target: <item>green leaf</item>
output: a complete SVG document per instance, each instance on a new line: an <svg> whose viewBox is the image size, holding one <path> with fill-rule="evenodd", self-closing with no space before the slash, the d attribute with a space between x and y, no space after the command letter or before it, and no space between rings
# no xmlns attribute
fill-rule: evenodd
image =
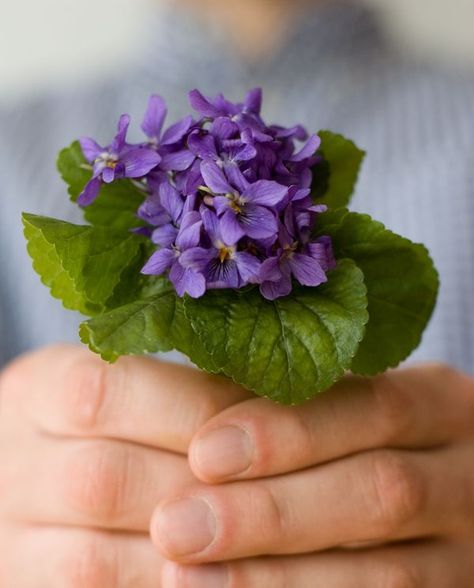
<svg viewBox="0 0 474 588"><path fill-rule="evenodd" d="M365 375L374 375L400 363L419 345L424 330L434 309L439 285L437 272L426 248L388 230L379 222L373 220L367 215L340 210L326 213L319 217L318 233L332 236L336 257L352 258L363 273L367 289L369 320L364 338L351 367L354 372Z"/></svg>
<svg viewBox="0 0 474 588"><path fill-rule="evenodd" d="M184 353L199 367L213 373L218 371L211 356L205 350L184 313L182 299L177 297L171 284L163 278L158 278L154 285L154 294L147 298L133 302L83 322L80 327L80 339L93 351L100 354L106 361L114 361L121 355L163 352L175 349Z"/></svg>
<svg viewBox="0 0 474 588"><path fill-rule="evenodd" d="M54 219L24 213L23 218L24 229L28 244L28 251L33 260L33 266L54 297L61 299L66 308L77 310L88 315L94 315L109 307L115 296L119 296L119 300L129 297L136 297L140 287L139 281L128 280L127 284L123 283L122 276L129 266L138 267L138 257L142 251L142 238L123 230L76 225ZM116 288L120 288L119 295Z"/></svg>
<svg viewBox="0 0 474 588"><path fill-rule="evenodd" d="M138 209L144 200L145 194L134 185L130 180L122 179L107 185L103 185L97 198L93 203L83 209L85 219L91 224L97 226L113 227L119 229L129 229L143 226L146 224L136 217Z"/></svg>
<svg viewBox="0 0 474 588"><path fill-rule="evenodd" d="M229 290L214 290L197 300L185 298L185 311L194 329L219 368L238 383L262 396L287 404L299 403L330 387L348 368L362 338L367 317L365 289L362 273L351 260L340 260L338 268L329 273L329 282L317 288L295 288L290 296L271 302L264 299L257 288L244 292Z"/></svg>
<svg viewBox="0 0 474 588"><path fill-rule="evenodd" d="M172 340L174 348L184 354L198 367L208 372L216 374L221 372L210 353L208 353L202 341L193 328L185 313L184 305L182 299L178 297L175 312L174 322L172 332Z"/></svg>
<svg viewBox="0 0 474 588"><path fill-rule="evenodd" d="M143 291L149 287L149 283L153 277L141 274L141 270L150 256L149 248L147 243L140 243L137 253L134 258L129 261L120 275L120 279L114 289L112 296L108 298L105 304L105 309L112 309L124 305L137 299L138 297L143 298Z"/></svg>
<svg viewBox="0 0 474 588"><path fill-rule="evenodd" d="M57 167L62 178L68 186L68 191L73 201L75 201L92 175L92 171L91 167L84 158L79 141L75 141L68 147L62 149L59 153L57 163Z"/></svg>
<svg viewBox="0 0 474 588"><path fill-rule="evenodd" d="M351 141L341 135L326 131L320 131L318 134L321 139L321 146L319 152L324 160L313 167L312 195L315 201L325 204L330 208L338 208L347 206L354 191L365 152L361 150Z"/></svg>
<svg viewBox="0 0 474 588"><path fill-rule="evenodd" d="M146 194L128 179L122 179L111 184L103 185L97 198L93 203L83 209L85 218L92 225L127 229L144 225L135 215ZM74 203L93 174L83 155L79 142L75 141L71 146L64 149L60 152L57 164L62 178L68 185L68 190Z"/></svg>
<svg viewBox="0 0 474 588"><path fill-rule="evenodd" d="M81 324L79 333L82 342L88 345L91 350L101 355L103 359L112 362L122 355L134 354L155 353L159 351L169 351L174 348L170 335L170 331L174 320L176 295L170 286L151 298L133 302L88 320Z"/></svg>

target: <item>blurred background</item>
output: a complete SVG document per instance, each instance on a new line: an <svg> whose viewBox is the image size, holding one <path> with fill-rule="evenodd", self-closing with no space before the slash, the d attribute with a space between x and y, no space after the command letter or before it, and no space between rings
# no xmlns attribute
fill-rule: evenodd
<svg viewBox="0 0 474 588"><path fill-rule="evenodd" d="M79 80L101 75L113 68L126 66L141 49L155 0L0 0L0 100L10 101L26 93L39 92L48 87L63 84L69 79ZM411 55L438 62L446 62L461 67L474 67L474 0L364 0L379 12L394 42Z"/></svg>
<svg viewBox="0 0 474 588"><path fill-rule="evenodd" d="M7 350L8 357L46 342L76 340L76 317L59 307L33 273L25 249L19 219L22 209L79 222L80 212L66 201L63 182L53 170L58 148L83 134L108 142L120 113L129 111L134 122L131 139L138 138L138 124L149 92L158 91L168 100L171 119L186 112L188 88L197 87L211 95L220 88L235 99L247 88L261 84L265 91L265 118L289 125L299 121L311 128L330 128L354 138L370 153L359 180L352 206L388 224L393 231L427 244L441 272L443 285L438 310L417 359L443 360L472 371L474 343L474 314L472 310L474 239L474 136L471 129L474 116L474 0L307 0L313 8L305 13L302 0L62 0L0 0L0 149L4 147L0 162L0 250L10 254L0 256L0 329L14 334ZM382 24L382 29L360 3L369 4ZM180 4L187 10L168 10ZM34 291L35 313L30 310ZM48 329L41 319L48 316ZM205 16L205 27L198 16Z"/></svg>

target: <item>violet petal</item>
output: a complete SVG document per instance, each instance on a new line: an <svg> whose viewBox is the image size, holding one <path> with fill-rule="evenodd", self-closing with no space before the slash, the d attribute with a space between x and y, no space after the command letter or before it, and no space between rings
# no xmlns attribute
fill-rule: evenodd
<svg viewBox="0 0 474 588"><path fill-rule="evenodd" d="M165 118L166 118L167 110L165 102L161 96L157 95L151 95L148 104L141 127L144 133L151 139L159 139Z"/></svg>
<svg viewBox="0 0 474 588"><path fill-rule="evenodd" d="M235 212L230 209L225 211L220 220L221 232L223 240L225 244L230 246L236 244L246 233L246 231L242 225L238 221Z"/></svg>
<svg viewBox="0 0 474 588"><path fill-rule="evenodd" d="M82 151L84 156L89 163L93 163L97 158L104 150L94 139L86 137L81 137L79 140Z"/></svg>
<svg viewBox="0 0 474 588"><path fill-rule="evenodd" d="M172 153L163 154L160 165L161 169L168 171L183 171L189 168L193 163L195 158L194 154L187 149L183 149Z"/></svg>
<svg viewBox="0 0 474 588"><path fill-rule="evenodd" d="M173 145L181 141L191 127L193 123L193 118L190 114L167 128L164 132L160 143L165 146L169 145Z"/></svg>
<svg viewBox="0 0 474 588"><path fill-rule="evenodd" d="M178 229L170 223L168 223L153 230L151 237L152 242L157 245L164 248L169 247L175 242L178 233Z"/></svg>
<svg viewBox="0 0 474 588"><path fill-rule="evenodd" d="M220 194L233 193L234 191L221 168L213 161L204 161L201 165L201 173L207 186L216 194Z"/></svg>
<svg viewBox="0 0 474 588"><path fill-rule="evenodd" d="M206 98L196 89L189 92L189 102L192 108L198 112L203 116L212 118L220 116L221 111L217 108Z"/></svg>
<svg viewBox="0 0 474 588"><path fill-rule="evenodd" d="M196 156L204 160L216 161L218 159L218 155L216 149L215 138L211 135L203 135L198 132L194 132L189 136L188 143L189 150Z"/></svg>
<svg viewBox="0 0 474 588"><path fill-rule="evenodd" d="M258 283L258 276L261 263L255 256L247 252L237 252L234 256L241 277L245 282L250 283Z"/></svg>
<svg viewBox="0 0 474 588"><path fill-rule="evenodd" d="M245 199L254 203L269 206L275 206L287 195L288 191L287 187L277 183L277 182L265 180L261 180L249 185L246 189L243 195Z"/></svg>
<svg viewBox="0 0 474 588"><path fill-rule="evenodd" d="M150 171L160 163L161 158L154 150L143 148L132 148L125 153L121 158L121 162L125 168L125 176L131 178L137 178L145 176Z"/></svg>
<svg viewBox="0 0 474 588"><path fill-rule="evenodd" d="M300 284L314 287L319 285L327 280L326 274L317 261L313 258L306 255L295 253L292 258L288 262L291 268L293 274Z"/></svg>
<svg viewBox="0 0 474 588"><path fill-rule="evenodd" d="M167 249L160 249L153 253L141 271L142 274L151 275L160 275L164 273L171 265L175 259L176 255L174 251L166 248Z"/></svg>
<svg viewBox="0 0 474 588"><path fill-rule="evenodd" d="M99 193L101 185L101 182L99 178L93 178L88 182L79 196L77 202L79 205L84 207L89 205L95 200Z"/></svg>
<svg viewBox="0 0 474 588"><path fill-rule="evenodd" d="M169 182L164 182L166 183L161 184L159 191L160 201L163 208L167 211L174 223L178 223L178 220L182 213L184 203L179 193Z"/></svg>

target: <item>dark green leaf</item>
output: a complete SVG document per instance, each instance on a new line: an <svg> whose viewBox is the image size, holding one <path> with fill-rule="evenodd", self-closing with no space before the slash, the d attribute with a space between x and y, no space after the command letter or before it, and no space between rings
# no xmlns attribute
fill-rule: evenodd
<svg viewBox="0 0 474 588"><path fill-rule="evenodd" d="M185 301L185 312L206 348L222 372L256 393L286 404L299 403L328 388L340 377L349 366L364 332L364 325L367 320L365 288L361 271L349 260L340 260L337 269L331 272L327 283L317 288L295 288L291 296L271 302L264 299L256 288L244 293L230 290L210 291L202 298L195 300L188 297Z"/></svg>
<svg viewBox="0 0 474 588"><path fill-rule="evenodd" d="M184 353L201 368L214 373L218 371L212 359L202 345L200 340L195 334L183 310L182 299L177 297L172 286L162 277L155 281L153 295L142 300L138 300L86 321L80 325L80 338L93 351L100 354L105 360L114 361L121 355L152 353L176 349Z"/></svg>
<svg viewBox="0 0 474 588"><path fill-rule="evenodd" d="M324 203L330 208L338 208L347 206L354 191L365 152L361 150L351 141L340 135L325 130L318 133L322 141L319 153L323 156L323 161L315 165L313 169L312 197L319 203Z"/></svg>
<svg viewBox="0 0 474 588"><path fill-rule="evenodd" d="M380 223L366 215L340 210L319 216L318 230L319 234L329 234L333 239L336 256L351 258L363 272L367 289L369 320L364 338L351 367L354 372L366 375L372 375L399 364L418 346L435 304L438 290L438 275L427 250L423 245L414 243L389 231Z"/></svg>
<svg viewBox="0 0 474 588"><path fill-rule="evenodd" d="M113 362L121 355L152 353L171 350L174 346L170 336L170 332L174 321L176 295L170 286L151 298L133 302L83 322L80 327L80 335L81 341L89 346L91 350L101 355L103 359Z"/></svg>
<svg viewBox="0 0 474 588"><path fill-rule="evenodd" d="M23 213L23 220L28 246L28 251L33 260L33 266L54 297L61 299L66 308L78 310L84 314L94 315L110 306L110 302L116 294L121 301L126 297L136 297L140 287L139 281L128 280L126 285L122 280L122 274L132 265L137 268L142 245L142 238L123 230L76 225L50 218ZM120 295L116 292L120 287Z"/></svg>
<svg viewBox="0 0 474 588"><path fill-rule="evenodd" d="M211 373L220 373L221 371L216 364L211 354L209 354L199 336L197 335L185 313L183 300L178 298L177 301L173 327L172 332L172 339L174 348L187 356L195 365L204 370Z"/></svg>
<svg viewBox="0 0 474 588"><path fill-rule="evenodd" d="M136 216L137 211L145 196L144 192L129 180L123 179L101 187L100 194L92 204L83 209L86 220L93 225L127 229L144 225ZM68 185L68 191L73 201L76 201L91 176L91 170L83 156L80 145L77 140L69 147L62 150L58 158L58 168L63 179Z"/></svg>
<svg viewBox="0 0 474 588"><path fill-rule="evenodd" d="M127 265L122 272L119 280L114 289L112 296L106 301L105 305L106 309L112 309L124 305L137 299L138 297L143 298L143 291L148 288L152 277L141 274L141 270L145 264L150 255L149 248L146 243L141 243L139 247L136 255Z"/></svg>
<svg viewBox="0 0 474 588"><path fill-rule="evenodd" d="M100 226L112 227L120 229L130 229L145 225L136 215L139 207L144 200L145 194L140 190L129 180L123 179L107 185L103 185L99 195L95 201L90 205L84 208L84 215L86 220L93 225Z"/></svg>

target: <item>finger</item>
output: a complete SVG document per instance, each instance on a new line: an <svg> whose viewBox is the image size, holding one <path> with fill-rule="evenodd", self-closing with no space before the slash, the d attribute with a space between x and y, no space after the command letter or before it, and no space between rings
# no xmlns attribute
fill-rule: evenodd
<svg viewBox="0 0 474 588"><path fill-rule="evenodd" d="M403 545L395 547L356 552L339 551L299 556L273 558L269 557L235 561L224 564L210 564L202 566L185 566L169 562L165 563L162 574L162 588L260 588L264 586L275 588L390 588L471 588L474 575L473 545L450 544L441 542Z"/></svg>
<svg viewBox="0 0 474 588"><path fill-rule="evenodd" d="M462 450L446 450L435 452L376 451L358 455L297 473L254 481L204 487L184 494L178 499L163 502L153 516L151 529L154 542L167 558L190 563L217 561L267 554L290 554L323 550L354 542L387 541L472 531L472 523L465 514L472 511L472 445Z"/></svg>
<svg viewBox="0 0 474 588"><path fill-rule="evenodd" d="M160 586L162 560L153 548L147 535L131 535L61 527L25 527L20 529L13 527L0 543L2 545L1 586L19 588L61 588L70 587L105 588L156 588Z"/></svg>
<svg viewBox="0 0 474 588"><path fill-rule="evenodd" d="M147 532L152 514L158 501L174 492L181 492L196 481L184 457L179 455L138 445L109 440L89 440L81 439L64 441L52 438L39 438L34 446L17 447L18 453L4 456L1 478L2 495L0 499L0 511L11 519L40 523L89 526Z"/></svg>
<svg viewBox="0 0 474 588"><path fill-rule="evenodd" d="M182 452L187 451L191 437L204 422L228 406L251 395L225 378L209 375L192 368L143 357L123 357L115 365L109 365L84 348L73 346L54 346L24 356L11 365L2 378L3 399L4 407L26 416L36 426L52 433L66 435L111 437Z"/></svg>
<svg viewBox="0 0 474 588"><path fill-rule="evenodd" d="M268 476L297 470L365 450L389 446L401 448L437 446L474 430L474 381L448 368L428 366L390 372L371 380L358 377L349 377L340 382L330 391L299 407L284 407L263 399L253 399L237 404L218 414L204 425L196 435L190 446L190 464L197 477L207 482Z"/></svg>

